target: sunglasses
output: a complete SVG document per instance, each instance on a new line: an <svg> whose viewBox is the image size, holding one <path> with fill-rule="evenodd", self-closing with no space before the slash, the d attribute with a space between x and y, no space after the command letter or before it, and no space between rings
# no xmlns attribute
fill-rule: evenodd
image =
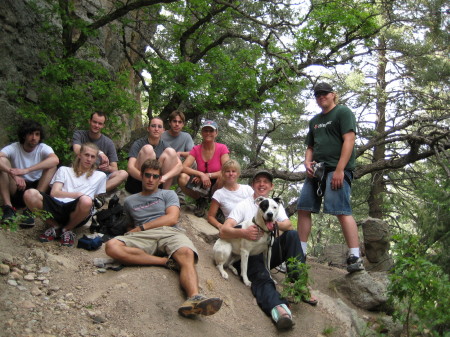
<svg viewBox="0 0 450 337"><path fill-rule="evenodd" d="M163 127L163 125L155 124L151 124L150 127L155 128L157 128L162 129Z"/></svg>
<svg viewBox="0 0 450 337"><path fill-rule="evenodd" d="M160 174L144 173L145 178L151 179L150 178L156 179L155 180L160 178L161 176Z"/></svg>
<svg viewBox="0 0 450 337"><path fill-rule="evenodd" d="M318 92L314 94L315 98L317 98L321 96L325 96L329 94L329 92L328 92L320 91L322 92Z"/></svg>

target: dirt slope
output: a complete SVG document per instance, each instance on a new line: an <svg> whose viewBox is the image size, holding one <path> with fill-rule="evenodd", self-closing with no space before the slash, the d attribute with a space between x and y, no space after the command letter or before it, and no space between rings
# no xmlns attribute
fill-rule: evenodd
<svg viewBox="0 0 450 337"><path fill-rule="evenodd" d="M38 234L44 230L44 224L37 224L33 229L11 232L0 229L0 258L11 261L16 267L13 272L0 277L0 336L191 336L216 336L220 337L241 336L274 336L279 334L269 318L259 309L249 289L233 274L228 281L221 278L212 261L212 244L208 244L190 228L191 221L206 221L183 213L181 223L199 250L200 257L197 269L203 294L224 298L224 306L215 316L187 319L177 315L177 309L184 299L184 295L178 284L178 275L174 272L160 267L127 267L119 271L100 272L92 263L94 257L106 257L103 247L94 253L81 249L60 247L58 243L41 243L37 241ZM328 281L342 275L344 271L308 261L312 265L311 274L316 295L322 301L316 308L303 303L291 305L296 325L292 331L281 333L285 336L322 336L328 329L332 329L330 336L350 336L350 331L339 316L332 313L324 304L335 296L328 286ZM274 278L281 282L283 274L275 274ZM85 228L77 233L87 232Z"/></svg>

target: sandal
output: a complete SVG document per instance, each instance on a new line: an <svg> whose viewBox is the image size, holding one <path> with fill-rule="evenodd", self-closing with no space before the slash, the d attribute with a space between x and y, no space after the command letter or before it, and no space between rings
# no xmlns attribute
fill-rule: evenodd
<svg viewBox="0 0 450 337"><path fill-rule="evenodd" d="M287 330L292 328L294 324L293 320L292 319L292 315L289 309L286 304L280 304L272 309L271 314L274 321L278 330ZM280 313L279 309L280 307L284 309L284 313Z"/></svg>
<svg viewBox="0 0 450 337"><path fill-rule="evenodd" d="M318 304L318 300L314 297L313 297L311 293L312 289L308 286L309 291L310 293L310 297L308 298L302 297L302 301L305 303L309 304L313 306L316 306Z"/></svg>

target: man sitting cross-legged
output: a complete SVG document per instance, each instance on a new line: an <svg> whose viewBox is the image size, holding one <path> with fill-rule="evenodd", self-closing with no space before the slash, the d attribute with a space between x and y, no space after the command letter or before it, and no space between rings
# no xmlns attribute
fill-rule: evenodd
<svg viewBox="0 0 450 337"><path fill-rule="evenodd" d="M99 150L95 144L90 143L86 143L81 146L79 154L77 155L72 167L67 167L63 166L58 169L51 182L52 186L50 196L35 189L30 189L25 192L24 196L24 200L28 208L33 211L38 210L44 210L50 212L53 218L45 220L51 227L38 237L41 242L47 242L52 241L60 237L60 241L63 246L73 246L75 235L72 230L86 223L90 219L94 196L106 192L106 174L97 170L95 165Z"/></svg>
<svg viewBox="0 0 450 337"><path fill-rule="evenodd" d="M161 164L155 159L145 160L140 169L142 182L142 192L130 196L125 200L124 209L132 229L123 236L119 236L107 242L105 250L107 255L126 265L158 265L180 270L180 283L188 298L178 309L178 313L186 318L195 315L212 315L220 309L223 301L219 298L207 298L199 294L198 283L198 277L195 267L195 263L198 258L196 248L184 232L176 227L180 215L179 201L175 192L171 190L163 190L158 188L162 176Z"/></svg>

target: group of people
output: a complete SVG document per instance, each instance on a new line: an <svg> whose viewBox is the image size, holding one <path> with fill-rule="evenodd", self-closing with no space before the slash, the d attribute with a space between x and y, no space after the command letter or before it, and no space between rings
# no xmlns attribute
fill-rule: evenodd
<svg viewBox="0 0 450 337"><path fill-rule="evenodd" d="M258 170L251 180L251 186L239 184L240 167L238 162L230 158L227 146L216 142L219 127L214 121L206 120L201 127L202 143L195 146L191 136L183 130L186 116L178 110L169 115L169 130L164 131L163 120L157 117L151 119L147 128L148 136L135 141L129 151L127 171L117 169L117 155L113 142L101 132L106 122L106 116L98 111L92 114L89 121L89 130L75 131L73 138L74 161L72 167L58 166L59 160L51 148L43 143L44 131L41 125L33 121L25 121L18 130L19 142L8 145L0 151L0 192L4 203L2 220L6 221L16 214L13 204L26 208L19 223L23 227L34 226L33 212L43 209L52 215L45 220L49 227L39 238L42 243L59 239L63 246L73 246L75 238L74 229L85 224L89 220L95 196L111 191L125 181L125 188L131 195L125 199L124 208L129 226L129 232L108 241L105 248L105 253L124 265L159 265L179 272L180 283L188 298L178 309L179 314L186 317L215 314L220 308L223 300L216 297L207 297L199 293L198 278L195 266L199 256L194 244L177 225L180 212L180 199L170 187L177 182L182 192L196 200L195 214L203 217L209 200L211 201L207 216L208 221L219 229L220 237L225 239L238 238L257 241L262 234L256 225L241 230L239 223L253 218L257 209L254 200L260 196L269 197L274 187L272 173L266 170ZM352 173L355 167L354 147L356 131L355 117L348 107L337 104L338 96L328 83L320 83L314 87L314 96L322 111L311 120L306 140L305 166L307 177L298 200L298 231L294 229L282 206L276 221L282 234L275 239L270 266L275 267L293 257L303 264L306 260L308 238L312 227L311 213L319 212L323 200L323 212L337 216L349 247L348 272L364 270L360 255L357 229L350 205ZM270 316L280 330L292 328L293 323L288 301L279 294L271 277L264 264L262 255L250 257L248 271L252 292L263 311ZM318 179L315 168L319 162L324 164L323 178ZM299 271L289 265L286 271L294 280ZM312 296L303 300L314 306L318 301ZM321 180L325 181L323 194L319 192Z"/></svg>

